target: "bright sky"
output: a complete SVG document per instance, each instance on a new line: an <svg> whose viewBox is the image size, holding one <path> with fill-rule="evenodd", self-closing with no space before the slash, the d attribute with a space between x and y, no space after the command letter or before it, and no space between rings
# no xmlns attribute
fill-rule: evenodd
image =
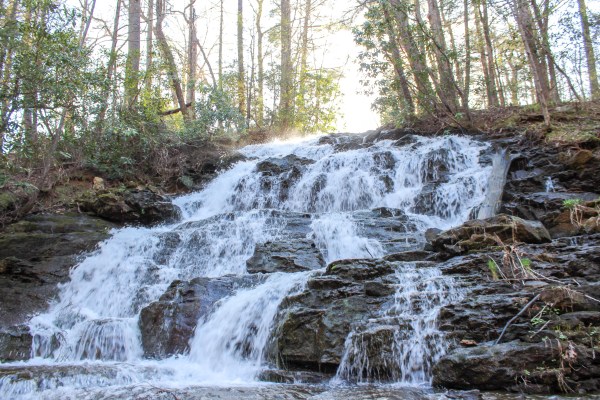
<svg viewBox="0 0 600 400"><path fill-rule="evenodd" d="M377 128L379 124L379 117L370 109L373 99L361 93L359 66L356 62L360 49L354 42L352 34L349 30L342 30L334 33L320 33L321 39L319 43L320 48L316 56L326 68L341 67L344 75L340 82L342 97L340 101L340 118L338 122L338 131L359 132ZM207 51L214 70L217 65L218 4L218 0L202 1L197 2L197 13L199 17L197 23L198 36ZM225 12L224 53L225 64L236 60L236 22L237 0L225 0L224 5ZM183 21L176 21L174 17L168 17L166 21L168 36L183 49L185 38ZM328 19L337 20L342 18L349 7L353 6L355 2L344 2L328 0L329 5L322 8L322 14L329 14ZM111 26L117 0L98 0L95 15L104 20ZM253 14L254 0L244 0L246 40L245 45L250 44L249 31L253 24ZM267 9L264 13L263 22L264 30L278 23L268 15L273 2L268 0L264 2ZM171 0L172 8L181 12L188 1L180 0ZM124 9L120 21L122 26L127 23L126 13ZM90 32L90 36L103 34L100 29ZM125 37L127 31L121 27L121 36ZM72 4L78 4L80 0L67 0Z"/></svg>

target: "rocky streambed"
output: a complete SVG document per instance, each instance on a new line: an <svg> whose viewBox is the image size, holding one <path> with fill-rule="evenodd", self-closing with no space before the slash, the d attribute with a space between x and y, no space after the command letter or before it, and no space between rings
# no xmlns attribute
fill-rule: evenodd
<svg viewBox="0 0 600 400"><path fill-rule="evenodd" d="M293 207L297 190L321 159L313 154L328 145L332 154L369 151L378 190L393 192L399 185L395 172L403 164L392 149L415 145L419 139L405 131L384 131L361 137L326 137L305 153L260 158L251 175L238 181L234 190L243 194L228 201L245 205L260 217L260 226L248 234L238 211L190 219L174 228L153 230L152 254L141 263L152 264L142 279L163 279L164 284L132 293L131 321L139 335L139 364L126 380L120 366L112 372L94 364L102 355L95 356L85 372L72 360L73 367L0 366L0 383L5 387L44 386L50 372L56 381L87 374L97 388L91 398L118 395L141 398L217 396L271 398L346 398L344 386L332 389L328 382L369 384L371 388L349 389L355 398L512 398L486 392L501 391L535 394L573 393L590 397L600 390L600 232L599 222L600 150L595 143L583 143L577 148L559 148L498 137L480 156L480 168L489 167L494 149L506 149L511 160L502 197L494 206L501 213L491 218L471 220L446 231L431 229L424 235L412 234L424 224L412 214L442 218L459 204L440 196L439 187L449 182L453 173L444 148L432 152L420 172L422 185L409 209L389 207L353 207L351 203L373 204L363 198L323 197L332 176L314 177L307 188L309 206ZM37 215L7 227L0 235L0 277L3 294L0 357L4 363L35 357L36 332L27 323L31 316L44 311L59 292L57 284L68 281L70 268L107 236L113 221L153 223L176 218L179 213L167 200L134 194L128 202L101 195L87 207L97 215ZM242 330L226 338L236 359L255 360L261 365L256 380L286 385L252 389L193 388L127 387L127 381L165 379L163 360L172 362L194 356L195 333L238 293L261 296L260 287L289 274L300 283L280 293L273 289L266 297L282 299L274 307L244 299L242 310L272 315L266 334L255 316ZM353 231L345 231L337 224L334 238L319 207L326 203L352 211ZM222 231L237 229L236 238L248 246L234 249L230 242L214 247ZM385 387L396 382L431 385L437 391ZM174 261L183 268L203 268L168 279ZM224 256L240 259L235 268L217 265ZM88 390L81 379L68 395ZM382 142L391 143L380 151L368 150ZM340 249L340 241L348 235L352 241ZM130 361L127 355L112 357L112 361ZM112 381L119 389L101 389ZM477 206L466 211L476 218ZM195 254L180 250L184 243ZM225 367L231 359L217 358ZM337 254L357 257L342 260ZM250 240L260 232L264 239ZM85 347L97 352L104 347Z"/></svg>

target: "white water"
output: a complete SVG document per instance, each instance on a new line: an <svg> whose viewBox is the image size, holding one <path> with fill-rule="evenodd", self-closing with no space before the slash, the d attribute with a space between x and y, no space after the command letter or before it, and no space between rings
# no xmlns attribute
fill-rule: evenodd
<svg viewBox="0 0 600 400"><path fill-rule="evenodd" d="M488 146L466 138L446 136L441 138L416 138L413 144L396 148L391 141L381 141L367 148L336 152L331 144L319 144L317 139L245 147L242 151L248 158L220 175L202 191L175 199L174 203L182 209L183 219L176 224L151 228L126 228L114 231L111 237L72 271L70 281L61 287L59 300L47 312L32 319L30 326L35 335L33 354L37 357L25 365L91 366L88 373L67 378L46 378L48 391L59 386L85 388L91 384L111 386L150 380L160 385L227 384L253 381L264 366L263 358L278 306L286 295L302 289L311 273L274 274L257 286L239 290L230 297L221 300L213 313L199 322L189 355L162 361L144 360L138 324L139 311L160 296L173 280L246 274L245 262L253 254L255 246L285 235L286 219L284 212L310 213L311 222L305 235L314 241L328 262L345 258L372 258L384 256L386 249L379 239L368 237L358 212L381 207L401 209L416 228L406 234L406 247L418 247L427 228L445 229L462 223L485 201L492 167L481 165L479 159ZM425 337L435 330L435 316L442 301L439 296L426 315L412 313L415 333L410 346L401 345L395 350L402 373L397 379L406 382L427 381L426 357L436 357L436 350L423 355L410 349L424 347ZM290 154L310 160L290 183L284 184L290 172L269 177L256 172L257 164L272 157L280 158ZM411 312L402 308L406 293L421 280L431 279L410 267L398 265L399 293L389 315L397 319ZM33 387L31 381L2 378L0 382L0 398L11 398L15 394L36 396L47 386ZM108 377L92 371L101 365L119 372ZM362 373L348 369L347 377Z"/></svg>
<svg viewBox="0 0 600 400"><path fill-rule="evenodd" d="M555 190L554 182L553 181L551 177L550 176L546 178L545 185L545 192L549 193L550 192L554 192Z"/></svg>
<svg viewBox="0 0 600 400"><path fill-rule="evenodd" d="M455 285L452 278L443 276L438 268L429 266L418 266L414 263L401 263L396 272L397 284L393 304L383 312L381 318L371 320L367 326L358 327L347 338L343 357L336 378L364 383L382 380L411 385L431 384L431 370L436 361L445 353L446 345L443 333L437 329L437 318L442 307L460 300L463 294ZM389 353L381 356L386 371L380 371L378 367L372 365L368 355L369 343L368 337L382 328L393 338Z"/></svg>

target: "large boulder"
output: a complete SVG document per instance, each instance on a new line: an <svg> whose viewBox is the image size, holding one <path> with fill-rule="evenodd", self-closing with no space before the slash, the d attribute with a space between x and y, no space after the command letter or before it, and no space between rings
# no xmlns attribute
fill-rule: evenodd
<svg viewBox="0 0 600 400"><path fill-rule="evenodd" d="M90 192L82 197L80 206L81 210L94 213L98 216L113 222L124 223L132 223L151 224L161 222L170 222L180 218L181 213L178 207L173 204L166 198L148 189L139 190L137 189L129 190L107 190L96 192Z"/></svg>
<svg viewBox="0 0 600 400"><path fill-rule="evenodd" d="M298 368L326 372L334 372L341 361L347 336L354 327L364 324L368 319L379 316L383 304L390 299L394 292L392 285L394 268L391 263L383 261L359 260L346 260L332 263L327 268L326 272L312 277L308 282L305 290L299 294L285 299L281 306L278 318L279 326L275 334L275 345L271 356L278 364L290 369Z"/></svg>
<svg viewBox="0 0 600 400"><path fill-rule="evenodd" d="M386 140L390 140L399 141L403 140L409 143L397 144L400 146L408 144L412 144L412 140L416 140L416 131L408 128L397 128L389 126L380 128L374 131L367 132L364 142L371 144L379 141Z"/></svg>
<svg viewBox="0 0 600 400"><path fill-rule="evenodd" d="M298 240L279 242L269 242L257 245L254 254L246 263L248 273L296 272L323 268L325 264L322 254L313 241L308 239L300 239Z"/></svg>
<svg viewBox="0 0 600 400"><path fill-rule="evenodd" d="M257 171L265 175L279 175L285 172L291 171L295 168L298 169L302 166L314 163L314 161L312 160L296 156L297 155L288 155L282 158L269 158L265 160L258 163L256 167Z"/></svg>
<svg viewBox="0 0 600 400"><path fill-rule="evenodd" d="M482 220L474 220L468 221L460 226L441 233L432 242L432 246L434 250L454 254L460 254L475 250L479 250L504 244L519 243L542 243L551 241L550 234L540 221L529 221L516 217L502 214L494 217Z"/></svg>
<svg viewBox="0 0 600 400"><path fill-rule="evenodd" d="M517 341L495 345L485 345L460 349L442 358L434 368L433 385L456 389L506 390L546 393L564 391L594 392L600 389L600 362L593 357L593 350L558 340L548 340L548 343L524 343Z"/></svg>
<svg viewBox="0 0 600 400"><path fill-rule="evenodd" d="M581 205L585 205L589 204L590 208L595 208L595 200L599 199L600 195L595 193L565 192L537 192L512 195L510 201L504 204L502 211L508 213L532 220L538 220L543 223L550 233L553 238L577 235L582 231L578 225L573 223L571 212L564 204L573 203L581 203ZM594 215L582 215L583 220L593 216Z"/></svg>
<svg viewBox="0 0 600 400"><path fill-rule="evenodd" d="M0 329L26 323L31 316L45 310L50 302L58 293L58 284L68 280L70 270L80 259L81 255L94 249L98 243L109 236L109 231L114 225L100 219L81 214L39 214L29 216L17 223L7 226L0 234L0 308Z"/></svg>
<svg viewBox="0 0 600 400"><path fill-rule="evenodd" d="M237 277L209 278L196 278L188 282L174 281L158 301L152 303L141 310L139 322L144 353L145 357L158 359L162 359L174 355L183 354L189 351L189 343L201 318L208 315L215 303L231 294L239 288L248 286L258 281L256 277Z"/></svg>
<svg viewBox="0 0 600 400"><path fill-rule="evenodd" d="M322 145L326 144L331 145L336 152L342 152L366 147L372 144L372 142L368 143L365 141L366 135L332 134L323 136L318 140L318 144Z"/></svg>

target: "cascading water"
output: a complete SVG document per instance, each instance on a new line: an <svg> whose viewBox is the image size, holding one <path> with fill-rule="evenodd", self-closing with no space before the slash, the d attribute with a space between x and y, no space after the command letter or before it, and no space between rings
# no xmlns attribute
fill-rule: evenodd
<svg viewBox="0 0 600 400"><path fill-rule="evenodd" d="M151 380L155 385L225 384L253 381L264 366L264 354L279 305L285 297L301 290L313 272L273 273L251 286L241 288L216 303L209 314L201 318L190 343L190 354L159 361L144 359L138 324L140 310L161 296L172 281L247 275L246 264L257 246L287 235L313 240L327 262L348 258L379 258L388 253L419 248L424 242L424 231L429 228L447 229L463 222L485 202L492 165L481 161L489 145L459 136L432 138L411 136L399 141L360 142L356 137L322 138L249 146L241 150L246 159L220 175L203 190L174 200L184 214L181 222L163 227L119 229L71 272L71 281L61 287L60 297L47 313L33 318L29 327L34 334L33 359L24 365L38 368L44 378L36 383L10 375L0 378L0 398L57 394L91 386L118 386ZM398 263L396 301L380 317L408 329L392 331L393 362L399 372L393 379L410 383L427 382L430 362L444 350L434 324L440 307L456 299L456 291L435 267L420 268L413 264ZM370 379L360 345L368 329L352 331L338 377L354 380ZM402 234L381 229L376 236L369 236L369 226L379 225L366 214L383 206L405 216L406 229ZM307 225L296 222L308 218Z"/></svg>
<svg viewBox="0 0 600 400"><path fill-rule="evenodd" d="M431 370L436 361L442 356L445 350L444 335L437 328L437 319L440 309L444 306L460 300L462 294L451 278L443 276L438 268L427 266L419 266L415 263L404 263L396 272L397 284L393 304L383 312L381 318L372 319L366 326L362 326L351 332L346 341L344 355L335 378L363 383L383 380L412 385L430 384ZM384 365L371 365L368 353L372 344L373 338L381 337L380 330L389 341L386 350L388 354L382 356Z"/></svg>

